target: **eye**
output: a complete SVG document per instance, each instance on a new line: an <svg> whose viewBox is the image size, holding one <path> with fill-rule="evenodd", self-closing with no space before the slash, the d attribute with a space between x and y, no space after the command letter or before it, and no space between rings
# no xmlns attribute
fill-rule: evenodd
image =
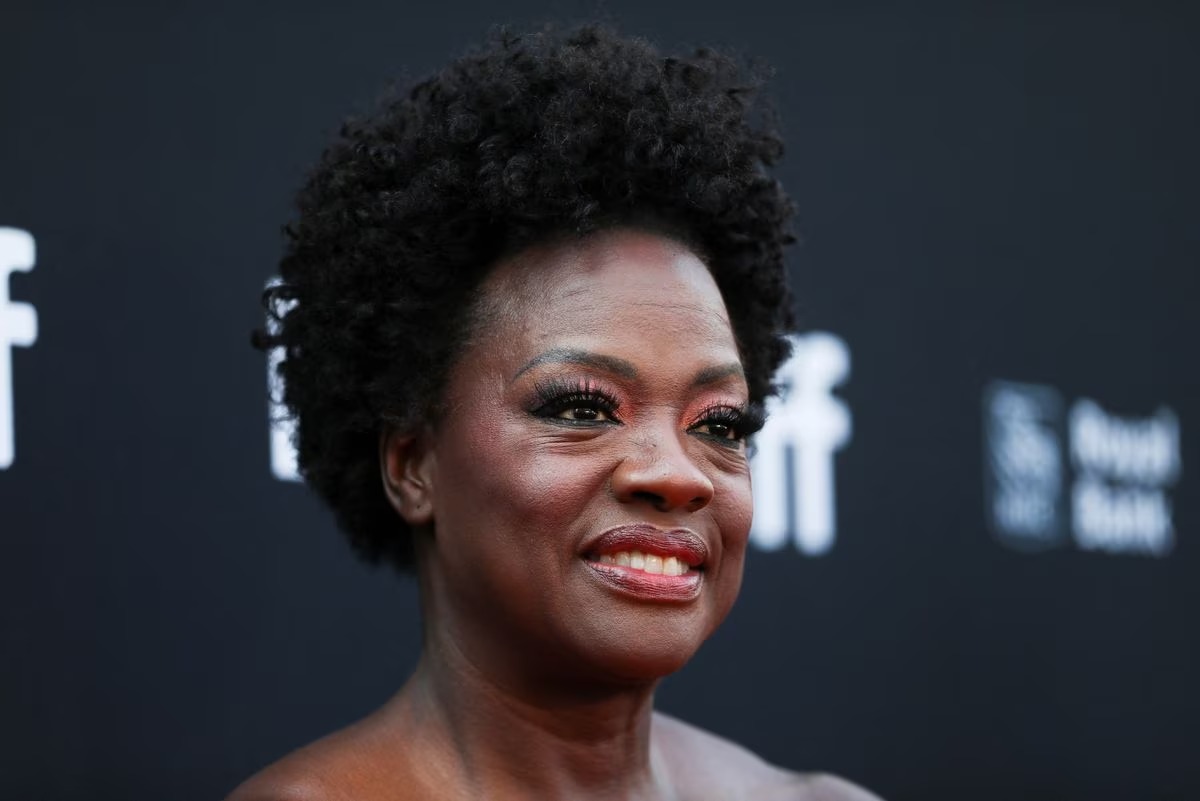
<svg viewBox="0 0 1200 801"><path fill-rule="evenodd" d="M553 383L538 386L536 399L530 411L535 416L562 424L584 426L613 424L619 422L616 413L619 404L613 396L590 384L567 384Z"/></svg>
<svg viewBox="0 0 1200 801"><path fill-rule="evenodd" d="M718 441L723 445L732 446L740 445L752 434L762 427L763 420L761 414L756 413L754 409L746 410L728 405L717 405L709 408L703 412L699 420L690 427L690 431Z"/></svg>
<svg viewBox="0 0 1200 801"><path fill-rule="evenodd" d="M585 396L564 398L541 409L543 416L574 422L615 422L608 405L598 398Z"/></svg>
<svg viewBox="0 0 1200 801"><path fill-rule="evenodd" d="M723 439L735 440L740 438L732 424L721 422L707 422L694 427L693 430Z"/></svg>

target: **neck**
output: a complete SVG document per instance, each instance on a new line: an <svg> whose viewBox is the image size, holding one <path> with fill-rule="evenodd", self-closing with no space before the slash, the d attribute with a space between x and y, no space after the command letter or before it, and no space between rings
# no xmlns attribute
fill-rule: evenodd
<svg viewBox="0 0 1200 801"><path fill-rule="evenodd" d="M413 739L429 743L441 764L438 773L471 797L601 798L624 799L662 797L664 771L650 745L654 682L612 687L568 687L539 679L523 679L513 672L477 664L449 637L429 636L416 671L397 700Z"/></svg>

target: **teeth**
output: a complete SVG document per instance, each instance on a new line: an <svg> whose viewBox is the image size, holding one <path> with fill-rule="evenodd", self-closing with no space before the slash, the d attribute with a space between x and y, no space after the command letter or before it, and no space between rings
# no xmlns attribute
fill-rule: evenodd
<svg viewBox="0 0 1200 801"><path fill-rule="evenodd" d="M620 566L643 571L650 574L672 576L680 576L689 572L689 566L684 562L673 556L665 557L653 554L648 554L638 551L623 551L612 554L602 554L597 560L600 564Z"/></svg>

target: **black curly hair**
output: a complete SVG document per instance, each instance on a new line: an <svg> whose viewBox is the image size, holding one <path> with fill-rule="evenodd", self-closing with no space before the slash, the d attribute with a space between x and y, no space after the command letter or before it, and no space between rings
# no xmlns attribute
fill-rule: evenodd
<svg viewBox="0 0 1200 801"><path fill-rule="evenodd" d="M772 392L771 375L789 352L786 335L795 325L783 260L794 207L768 169L783 153L768 110L756 102L759 78L732 58L704 48L684 57L661 56L647 41L620 36L607 27L590 25L567 31L549 28L526 36L497 30L486 45L402 94L392 94L369 118L346 121L298 195L298 218L285 229L289 240L278 283L263 296L273 323L254 337L259 349L281 348L285 403L297 422L298 460L303 477L334 510L340 526L365 559L412 567L412 533L384 497L379 466L380 434L389 427L412 428L432 418L450 365L470 333L481 281L498 260L537 242L619 226L650 227L689 244L709 267L724 297L747 376L751 402L760 403Z"/></svg>

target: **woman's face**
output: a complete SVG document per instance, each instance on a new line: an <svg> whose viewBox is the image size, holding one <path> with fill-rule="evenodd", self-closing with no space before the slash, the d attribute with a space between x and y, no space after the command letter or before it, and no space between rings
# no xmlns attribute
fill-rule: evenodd
<svg viewBox="0 0 1200 801"><path fill-rule="evenodd" d="M485 321L450 374L442 415L431 438L429 470L434 535L422 546L421 573L434 636L449 636L468 658L489 669L542 669L547 676L633 681L659 677L680 668L725 617L738 594L751 515L751 489L745 444L747 388L724 303L708 270L688 248L656 234L618 228L569 244L534 248L498 265L485 283Z"/></svg>

